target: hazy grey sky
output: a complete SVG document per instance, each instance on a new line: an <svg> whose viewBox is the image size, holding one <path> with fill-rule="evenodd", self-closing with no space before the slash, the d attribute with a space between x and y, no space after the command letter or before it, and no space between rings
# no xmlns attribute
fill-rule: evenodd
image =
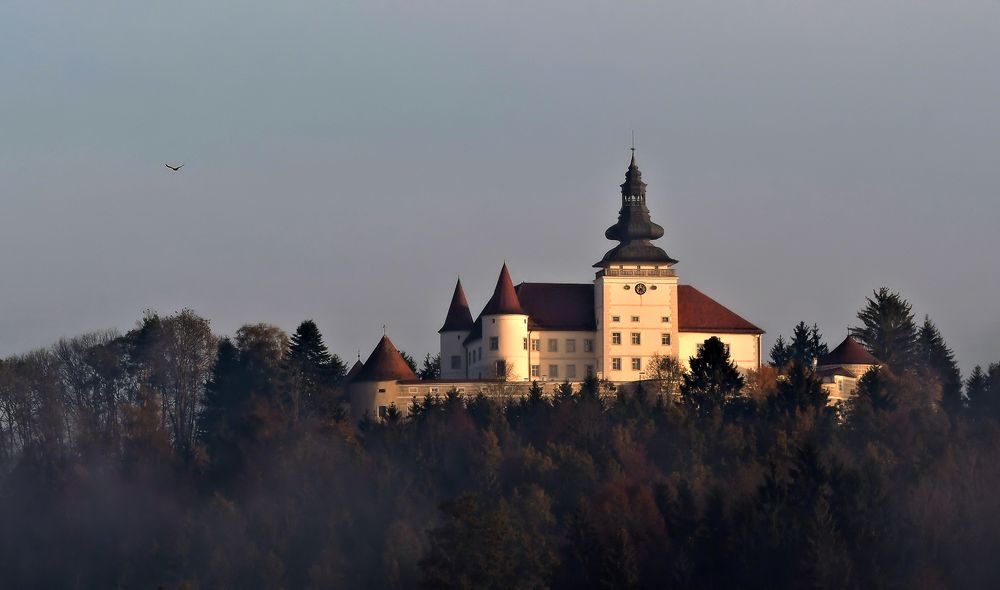
<svg viewBox="0 0 1000 590"><path fill-rule="evenodd" d="M633 128L653 218L667 230L660 244L676 259L680 276L768 331L767 345L799 321L818 322L831 345L837 344L872 290L883 285L899 291L938 324L964 369L1000 359L1000 236L1000 1L952 1L506 2L435 1L143 2L6 0L0 4L0 356L48 345L63 336L112 327L128 330L146 307L169 313L188 306L210 319L218 333L231 333L243 323L268 321L292 331L301 319L315 318L333 351L347 358L370 352L386 322L395 344L417 356L434 350L456 275L461 274L475 312L484 304L505 258L515 281L592 281L591 265L611 246L602 233L614 221ZM163 162L188 164L175 175Z"/></svg>

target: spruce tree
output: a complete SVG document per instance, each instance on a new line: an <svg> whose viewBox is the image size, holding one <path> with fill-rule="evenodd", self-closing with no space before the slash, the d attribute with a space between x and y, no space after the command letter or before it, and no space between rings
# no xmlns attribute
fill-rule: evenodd
<svg viewBox="0 0 1000 590"><path fill-rule="evenodd" d="M335 355L331 355L326 346L316 324L310 319L301 323L291 338L286 360L286 367L290 400L292 404L294 413L298 416L323 414L332 407L332 400L329 399L335 386L343 377L346 371L346 365Z"/></svg>
<svg viewBox="0 0 1000 590"><path fill-rule="evenodd" d="M784 368L791 361L791 352L788 345L784 339L783 336L779 335L776 340L770 351L770 365L775 368L780 369Z"/></svg>
<svg viewBox="0 0 1000 590"><path fill-rule="evenodd" d="M708 413L717 408L721 408L727 401L739 393L743 385L743 379L736 366L731 360L723 342L717 337L711 337L704 342L697 355L689 360L690 370L683 377L681 388L682 399L702 413Z"/></svg>
<svg viewBox="0 0 1000 590"><path fill-rule="evenodd" d="M966 386L965 395L968 406L975 411L985 401L989 386L989 380L987 374L983 372L981 366L977 365L967 380L965 386Z"/></svg>
<svg viewBox="0 0 1000 590"><path fill-rule="evenodd" d="M888 365L894 371L900 371L913 367L917 343L917 328L914 322L911 305L897 293L883 287L874 292L874 298L866 298L867 304L857 315L863 326L851 328L850 332L852 336L877 358Z"/></svg>
<svg viewBox="0 0 1000 590"><path fill-rule="evenodd" d="M942 387L942 402L945 407L953 411L961 406L962 388L962 382L960 372L953 351L949 348L936 326L926 315L925 320L918 333L917 346L917 357L920 364L925 370L938 378Z"/></svg>
<svg viewBox="0 0 1000 590"><path fill-rule="evenodd" d="M441 362L441 356L438 354L433 356L429 353L427 353L423 361L423 365L418 374L419 378L423 380L437 379L440 378Z"/></svg>
<svg viewBox="0 0 1000 590"><path fill-rule="evenodd" d="M768 399L771 409L780 413L793 413L798 410L804 410L810 408L825 408L828 402L828 392L822 387L822 383L812 370L800 363L793 362L786 377L778 381L776 393Z"/></svg>

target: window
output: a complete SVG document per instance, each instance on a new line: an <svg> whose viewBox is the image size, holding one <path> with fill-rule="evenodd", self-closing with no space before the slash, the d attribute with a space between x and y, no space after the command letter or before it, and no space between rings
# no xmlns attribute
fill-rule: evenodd
<svg viewBox="0 0 1000 590"><path fill-rule="evenodd" d="M504 379L508 376L507 373L507 367L506 360L501 359L495 362L495 376L499 379Z"/></svg>
<svg viewBox="0 0 1000 590"><path fill-rule="evenodd" d="M631 316L631 321L634 322L639 322L640 320L640 316Z"/></svg>
<svg viewBox="0 0 1000 590"><path fill-rule="evenodd" d="M531 350L534 351L540 351L541 349L540 343L540 339L532 339L531 342Z"/></svg>
<svg viewBox="0 0 1000 590"><path fill-rule="evenodd" d="M621 358L612 358L612 370L615 371L620 371L621 369Z"/></svg>
<svg viewBox="0 0 1000 590"><path fill-rule="evenodd" d="M499 338L497 337L490 337L489 342L489 350L494 351L498 350L499 346Z"/></svg>
<svg viewBox="0 0 1000 590"><path fill-rule="evenodd" d="M429 393L432 394L438 394L440 390L439 391L439 387L429 387Z"/></svg>
<svg viewBox="0 0 1000 590"><path fill-rule="evenodd" d="M549 364L549 377L556 380L559 376L559 369L558 365L554 364Z"/></svg>
<svg viewBox="0 0 1000 590"><path fill-rule="evenodd" d="M576 379L576 364L570 364L566 366L566 372L565 376L567 380L571 380Z"/></svg>
<svg viewBox="0 0 1000 590"><path fill-rule="evenodd" d="M668 316L664 316L662 317L661 318L661 322L665 323L669 323L670 320Z"/></svg>
<svg viewBox="0 0 1000 590"><path fill-rule="evenodd" d="M414 386L410 386L409 388L408 386L408 392L409 394L413 394L417 393L418 389Z"/></svg>
<svg viewBox="0 0 1000 590"><path fill-rule="evenodd" d="M378 414L379 418L383 419L387 418L388 414L388 407L386 406L381 405L379 406L378 407Z"/></svg>
<svg viewBox="0 0 1000 590"><path fill-rule="evenodd" d="M548 351L551 352L557 352L558 350L558 339L553 338L548 340Z"/></svg>
<svg viewBox="0 0 1000 590"><path fill-rule="evenodd" d="M523 338L523 350L528 350L528 340L527 338Z"/></svg>
<svg viewBox="0 0 1000 590"><path fill-rule="evenodd" d="M539 378L540 376L540 365L531 365L530 370L530 374L532 378Z"/></svg>
<svg viewBox="0 0 1000 590"><path fill-rule="evenodd" d="M593 377L594 375L594 367L595 366L587 364L586 367L585 371L586 373L586 377Z"/></svg>
<svg viewBox="0 0 1000 590"><path fill-rule="evenodd" d="M585 339L583 342L583 348L584 352L593 352L593 340L591 339Z"/></svg>
<svg viewBox="0 0 1000 590"><path fill-rule="evenodd" d="M576 339L567 339L565 349L567 353L576 353Z"/></svg>
<svg viewBox="0 0 1000 590"><path fill-rule="evenodd" d="M611 321L614 322L619 322L620 320L620 316L612 316Z"/></svg>
<svg viewBox="0 0 1000 590"><path fill-rule="evenodd" d="M612 344L615 345L620 345L621 343L621 333L617 332L613 332L615 333L612 333Z"/></svg>
<svg viewBox="0 0 1000 590"><path fill-rule="evenodd" d="M661 344L667 346L671 345L671 335L668 333L664 333L662 334L661 335Z"/></svg>
<svg viewBox="0 0 1000 590"><path fill-rule="evenodd" d="M452 355L451 358L451 369L461 369L461 357L458 355Z"/></svg>
<svg viewBox="0 0 1000 590"><path fill-rule="evenodd" d="M481 360L482 358L482 349L481 345L478 349L477 360Z"/></svg>
<svg viewBox="0 0 1000 590"><path fill-rule="evenodd" d="M641 334L636 332L632 332L634 333L631 333L631 344L633 345L637 345L641 344Z"/></svg>
<svg viewBox="0 0 1000 590"><path fill-rule="evenodd" d="M631 361L631 366L632 370L636 371L641 370L641 358L632 358Z"/></svg>

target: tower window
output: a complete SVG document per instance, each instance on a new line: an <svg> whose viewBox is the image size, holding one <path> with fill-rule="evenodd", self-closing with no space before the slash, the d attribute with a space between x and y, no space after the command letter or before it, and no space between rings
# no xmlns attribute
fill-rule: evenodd
<svg viewBox="0 0 1000 590"><path fill-rule="evenodd" d="M457 355L453 355L452 357L451 355L451 368L454 369L460 369L461 367L461 357Z"/></svg>
<svg viewBox="0 0 1000 590"><path fill-rule="evenodd" d="M661 344L667 346L671 345L671 338L669 333L664 333L662 334L661 335Z"/></svg>
<svg viewBox="0 0 1000 590"><path fill-rule="evenodd" d="M612 335L612 344L615 345L620 345L621 343L621 333L619 332L613 332Z"/></svg>
<svg viewBox="0 0 1000 590"><path fill-rule="evenodd" d="M499 346L499 338L497 337L490 337L489 344L489 350L494 351L498 350Z"/></svg>
<svg viewBox="0 0 1000 590"><path fill-rule="evenodd" d="M631 361L631 368L636 371L641 370L641 358L632 358Z"/></svg>
<svg viewBox="0 0 1000 590"><path fill-rule="evenodd" d="M612 358L612 370L615 371L620 371L622 366L621 362L621 358Z"/></svg>
<svg viewBox="0 0 1000 590"><path fill-rule="evenodd" d="M619 322L620 320L620 316L612 316L611 321L614 322Z"/></svg>
<svg viewBox="0 0 1000 590"><path fill-rule="evenodd" d="M668 316L664 316L662 317L661 318L661 322L665 323L669 323L670 320Z"/></svg>
<svg viewBox="0 0 1000 590"><path fill-rule="evenodd" d="M631 344L634 345L640 345L641 343L641 334L637 332L633 332L632 334L631 332Z"/></svg>
<svg viewBox="0 0 1000 590"><path fill-rule="evenodd" d="M531 350L534 351L540 351L541 349L540 343L540 339L532 339L531 342Z"/></svg>
<svg viewBox="0 0 1000 590"><path fill-rule="evenodd" d="M528 350L528 338L523 338L523 348L524 350Z"/></svg>

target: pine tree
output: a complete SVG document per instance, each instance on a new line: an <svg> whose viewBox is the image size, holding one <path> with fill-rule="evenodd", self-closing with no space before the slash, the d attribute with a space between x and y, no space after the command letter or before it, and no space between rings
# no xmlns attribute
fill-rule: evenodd
<svg viewBox="0 0 1000 590"><path fill-rule="evenodd" d="M920 363L925 370L937 376L942 386L942 402L945 407L952 410L958 409L961 405L962 399L962 381L959 369L953 351L949 348L936 326L926 315L925 320L918 333L917 346L917 357Z"/></svg>
<svg viewBox="0 0 1000 590"><path fill-rule="evenodd" d="M791 361L791 351L783 336L779 335L776 340L770 351L770 365L775 368L780 369L784 368Z"/></svg>
<svg viewBox="0 0 1000 590"><path fill-rule="evenodd" d="M233 424L239 415L245 411L249 392L244 386L238 349L229 338L224 338L219 341L217 355L210 378L206 385L202 407L198 421L198 439L209 460L216 464L228 463L233 459L232 434Z"/></svg>
<svg viewBox="0 0 1000 590"><path fill-rule="evenodd" d="M739 393L743 385L743 379L736 366L731 360L724 344L718 337L711 337L704 342L697 355L689 360L690 370L683 377L681 388L681 398L704 414L723 406L727 401Z"/></svg>
<svg viewBox="0 0 1000 590"><path fill-rule="evenodd" d="M294 416L317 415L326 415L333 406L331 398L333 389L346 373L346 367L339 357L330 354L316 324L310 319L301 323L291 338L286 360L286 368L290 400Z"/></svg>
<svg viewBox="0 0 1000 590"><path fill-rule="evenodd" d="M977 365L967 380L965 386L966 386L965 395L968 405L972 409L976 410L978 406L981 406L987 396L989 385L989 380L987 374L983 372L981 366Z"/></svg>
<svg viewBox="0 0 1000 590"><path fill-rule="evenodd" d="M867 305L857 314L863 325L850 330L851 335L872 354L886 364L894 371L900 371L913 367L917 343L917 328L914 322L911 305L897 293L883 287L874 292L874 299L866 297Z"/></svg>
<svg viewBox="0 0 1000 590"><path fill-rule="evenodd" d="M772 409L783 413L789 413L810 408L825 408L828 402L828 394L822 386L820 379L807 366L793 361L786 377L778 381L776 393L768 399Z"/></svg>

